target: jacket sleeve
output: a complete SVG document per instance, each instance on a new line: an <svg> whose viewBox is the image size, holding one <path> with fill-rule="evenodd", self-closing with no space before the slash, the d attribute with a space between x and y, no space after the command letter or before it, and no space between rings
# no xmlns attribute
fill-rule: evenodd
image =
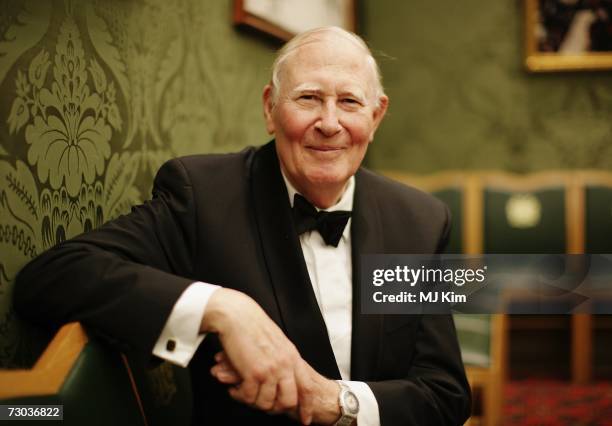
<svg viewBox="0 0 612 426"><path fill-rule="evenodd" d="M195 251L194 236L196 232L192 189L187 171L179 160L172 160L163 165L155 179L152 200L133 208L130 213L113 220L97 229L55 246L26 265L17 276L14 293L15 310L23 318L44 326L58 326L66 322L79 321L93 331L124 350L141 354L150 353L176 300L192 280Z"/></svg>

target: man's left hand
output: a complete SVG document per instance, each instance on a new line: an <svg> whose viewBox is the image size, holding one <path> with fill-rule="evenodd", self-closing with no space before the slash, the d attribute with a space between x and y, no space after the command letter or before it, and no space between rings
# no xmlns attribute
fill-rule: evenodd
<svg viewBox="0 0 612 426"><path fill-rule="evenodd" d="M338 403L341 387L336 381L328 379L317 372L305 361L301 360L302 365L295 369L301 372L296 375L296 382L300 391L309 395L300 395L298 399L306 398L314 401L313 422L318 424L327 425L333 424L340 416L340 408ZM220 352L215 355L216 364L211 368L211 374L220 382L230 386L229 389L230 396L236 400L246 404L247 402L241 398L241 394L237 392L235 386L241 383L242 380L224 352ZM265 410L270 414L285 414L297 420L299 419L299 406L296 410L287 411L279 410L276 406L269 410Z"/></svg>

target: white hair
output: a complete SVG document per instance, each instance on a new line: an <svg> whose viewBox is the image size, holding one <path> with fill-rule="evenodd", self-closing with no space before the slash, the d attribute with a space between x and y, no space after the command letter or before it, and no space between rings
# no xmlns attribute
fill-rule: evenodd
<svg viewBox="0 0 612 426"><path fill-rule="evenodd" d="M278 52L272 67L272 75L271 79L272 93L272 99L276 100L280 87L281 72L282 68L288 57L300 47L308 43L322 40L330 36L335 36L347 40L355 45L362 50L366 57L366 62L370 66L374 76L374 92L377 108L380 103L380 99L384 94L382 83L382 79L379 67L370 50L364 40L356 34L335 26L327 26L310 30L300 33L284 44Z"/></svg>

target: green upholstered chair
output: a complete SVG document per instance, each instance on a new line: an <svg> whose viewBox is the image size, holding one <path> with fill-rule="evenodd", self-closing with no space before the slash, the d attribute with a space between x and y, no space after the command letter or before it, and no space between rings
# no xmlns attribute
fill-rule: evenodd
<svg viewBox="0 0 612 426"><path fill-rule="evenodd" d="M131 376L121 355L95 340L89 339L79 324L73 323L63 327L52 341L32 370L0 370L0 404L60 404L64 405L63 418L63 425L145 425L139 398L135 390ZM23 425L23 420L14 424Z"/></svg>
<svg viewBox="0 0 612 426"><path fill-rule="evenodd" d="M118 351L95 339L90 339L79 324L72 323L62 327L31 370L0 370L0 404L60 404L64 406L63 425L117 425L136 426L191 425L192 402L188 370L162 363L152 370L132 364ZM28 424L20 420L18 425Z"/></svg>
<svg viewBox="0 0 612 426"><path fill-rule="evenodd" d="M482 176L482 252L493 254L543 254L566 253L569 244L568 223L570 216L568 209L568 187L570 179L567 174L555 173L542 173L527 175L519 175L504 173L489 173ZM571 361L570 351L565 352L567 359L560 362L558 368L549 363L549 356L540 356L550 348L545 338L532 340L530 345L515 345L510 347L508 356L515 368L512 373L521 374L520 366L531 369L537 362L542 372L562 371L566 363L568 372ZM515 335L525 339L543 333L543 337L560 334L568 318L563 316L547 317L539 315L529 316L509 316L508 321L515 327L521 326L521 330ZM539 305L539 301L530 299L527 295L505 294L509 309L521 311L529 310Z"/></svg>
<svg viewBox="0 0 612 426"><path fill-rule="evenodd" d="M527 175L515 175L500 173L485 174L482 179L483 195L483 253L583 253L585 248L585 221L587 231L598 237L590 242L591 247L605 243L599 234L606 231L596 225L604 211L585 213L585 200L595 202L600 206L604 205L606 197L600 188L584 191L584 180L578 172L546 172ZM522 316L511 321L522 328L524 337L531 333L535 336L543 336L544 329L548 330L547 334L557 334L567 336L566 328L569 321L569 336L571 349L563 352L567 354L572 378L576 382L588 382L591 372L591 320L589 315L577 314L568 319L564 316L530 317ZM542 339L531 339L532 355L513 350L510 355L517 364L521 362L532 370L536 361L541 362L542 371L550 364L537 348ZM554 358L558 359L561 352L557 351ZM608 227L611 222L608 209ZM542 342L542 348L549 346Z"/></svg>
<svg viewBox="0 0 612 426"><path fill-rule="evenodd" d="M532 175L528 177L503 174L493 174L483 179L483 253L565 253L567 246L566 224L568 220L566 210L566 178L561 176L545 175Z"/></svg>

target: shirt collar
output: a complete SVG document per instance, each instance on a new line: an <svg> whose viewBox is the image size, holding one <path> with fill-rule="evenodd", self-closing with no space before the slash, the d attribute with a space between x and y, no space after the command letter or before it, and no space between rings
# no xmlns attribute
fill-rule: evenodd
<svg viewBox="0 0 612 426"><path fill-rule="evenodd" d="M328 211L335 211L339 210L352 211L353 206L355 183L355 177L351 176L349 179L345 189L339 201L335 205L323 210ZM299 192L295 189L281 169L282 176L286 186L288 194L291 207L293 207L294 200L295 194ZM315 206L317 211L322 210Z"/></svg>

